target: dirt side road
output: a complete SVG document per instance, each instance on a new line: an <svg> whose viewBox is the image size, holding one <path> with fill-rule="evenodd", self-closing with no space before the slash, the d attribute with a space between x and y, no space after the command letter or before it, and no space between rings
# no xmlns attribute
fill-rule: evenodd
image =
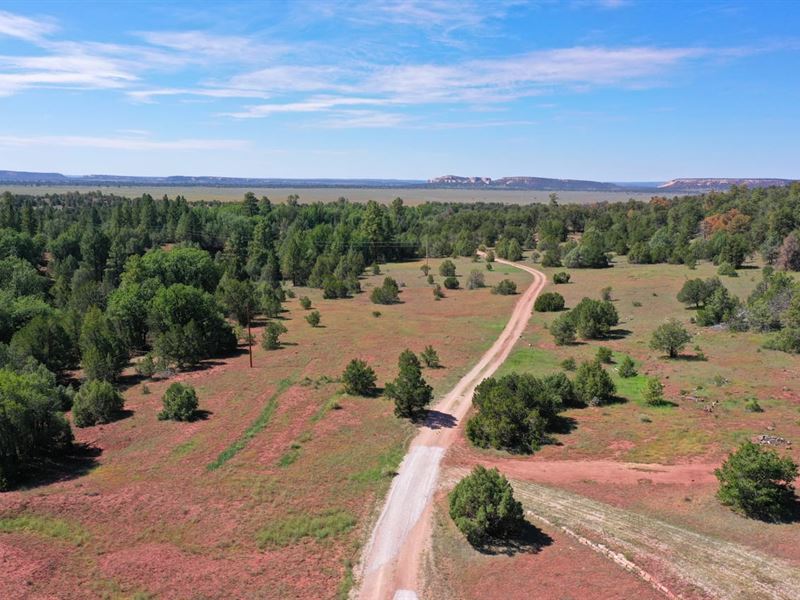
<svg viewBox="0 0 800 600"><path fill-rule="evenodd" d="M639 575L648 580L667 597L680 598L683 590L671 589L670 581L686 584L700 591L699 597L740 599L763 598L787 600L800 598L800 569L783 561L742 545L700 534L641 514L618 508L571 493L528 481L512 480L516 496L522 503L529 515L561 529L571 535L585 539L598 551L604 551L609 558L631 570L643 569ZM693 598L699 594L689 593Z"/></svg>
<svg viewBox="0 0 800 600"><path fill-rule="evenodd" d="M431 500L437 485L441 461L446 451L457 437L457 425L470 408L474 389L484 379L492 375L507 357L528 323L534 302L546 283L544 274L525 265L498 260L498 262L512 265L533 275L533 282L520 297L506 326L497 340L474 367L433 407L427 420L415 438L390 488L384 507L361 558L359 598L374 600L393 598L406 600L417 598L419 557L430 536Z"/></svg>

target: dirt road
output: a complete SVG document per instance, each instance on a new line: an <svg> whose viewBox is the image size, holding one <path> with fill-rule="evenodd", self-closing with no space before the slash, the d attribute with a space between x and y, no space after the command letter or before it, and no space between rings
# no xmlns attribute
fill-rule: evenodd
<svg viewBox="0 0 800 600"><path fill-rule="evenodd" d="M778 558L767 555L748 547L691 531L642 514L618 508L571 493L528 481L512 480L516 496L522 503L529 515L587 542L623 567L637 572L639 565L657 565L658 571L669 580L687 584L700 593L689 593L693 597L742 599L759 598L787 600L800 598L800 569ZM643 570L637 574L648 580L668 597L682 597L681 590L670 590L659 581L659 575L653 576Z"/></svg>
<svg viewBox="0 0 800 600"><path fill-rule="evenodd" d="M497 260L524 270L533 276L533 282L520 297L506 326L497 340L474 367L431 410L428 419L415 438L390 488L384 507L362 556L359 598L374 600L394 599L411 600L417 597L419 557L430 536L431 500L437 484L441 462L444 454L456 438L458 422L468 413L475 387L484 379L492 375L507 357L528 323L535 300L546 283L544 274L525 265Z"/></svg>

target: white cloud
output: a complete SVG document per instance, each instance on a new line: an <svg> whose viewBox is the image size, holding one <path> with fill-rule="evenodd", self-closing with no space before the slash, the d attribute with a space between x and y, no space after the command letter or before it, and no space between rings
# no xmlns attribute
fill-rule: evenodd
<svg viewBox="0 0 800 600"><path fill-rule="evenodd" d="M271 96L262 92L227 88L213 88L200 87L196 88L156 88L137 90L132 90L125 93L134 100L147 103L152 102L158 97L181 96L198 96L212 98L254 98L266 100Z"/></svg>
<svg viewBox="0 0 800 600"><path fill-rule="evenodd" d="M374 98L342 97L319 97L299 102L260 104L246 107L243 111L222 114L237 118L257 118L279 113L299 113L322 112L349 106L369 105L378 106L390 104L390 100Z"/></svg>
<svg viewBox="0 0 800 600"><path fill-rule="evenodd" d="M33 147L40 146L53 147L88 148L141 151L156 150L209 151L241 149L247 147L250 143L244 140L228 139L192 139L158 140L149 139L138 135L134 137L125 136L121 137L69 136L16 136L0 135L0 146L13 147Z"/></svg>
<svg viewBox="0 0 800 600"><path fill-rule="evenodd" d="M283 54L288 51L289 47L283 44L266 44L258 42L249 36L239 36L217 35L201 31L147 31L136 34L151 45L176 51L188 59L199 62L203 59L210 59L220 61L243 62L262 61Z"/></svg>
<svg viewBox="0 0 800 600"><path fill-rule="evenodd" d="M48 19L43 19L37 20L5 11L0 10L0 35L3 35L29 41L36 41L41 39L57 30L56 24Z"/></svg>
<svg viewBox="0 0 800 600"><path fill-rule="evenodd" d="M115 61L96 56L73 54L67 55L33 56L0 56L0 95L9 95L24 89L34 87L59 87L112 89L121 87L131 82L136 81L137 77Z"/></svg>
<svg viewBox="0 0 800 600"><path fill-rule="evenodd" d="M534 52L500 59L470 61L452 65L437 65L429 64L385 67L374 74L365 86L369 89L411 102L501 102L538 94L547 89L557 86L593 86L641 83L643 79L664 75L669 70L689 60L709 54L707 50L692 48L627 47L623 48L574 47Z"/></svg>
<svg viewBox="0 0 800 600"><path fill-rule="evenodd" d="M340 111L336 111L329 117L312 125L331 129L358 128L393 128L405 123L409 120L407 116L402 114L365 110L344 110Z"/></svg>

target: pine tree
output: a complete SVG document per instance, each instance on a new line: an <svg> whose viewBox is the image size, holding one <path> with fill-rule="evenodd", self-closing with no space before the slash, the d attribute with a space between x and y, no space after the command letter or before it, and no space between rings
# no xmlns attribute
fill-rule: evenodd
<svg viewBox="0 0 800 600"><path fill-rule="evenodd" d="M421 416L432 398L432 387L427 384L422 376L421 366L419 360L415 354L409 350L405 350L400 354L399 361L400 372L394 381L386 384L385 394L395 402L395 416L416 420Z"/></svg>

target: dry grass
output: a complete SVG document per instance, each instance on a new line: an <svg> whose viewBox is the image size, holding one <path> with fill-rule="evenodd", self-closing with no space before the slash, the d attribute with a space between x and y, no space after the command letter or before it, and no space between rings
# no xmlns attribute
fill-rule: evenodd
<svg viewBox="0 0 800 600"><path fill-rule="evenodd" d="M374 507L387 489L415 428L393 416L392 404L384 398L358 398L342 394L337 380L350 358L364 358L377 372L379 386L396 375L398 354L406 347L418 353L429 343L438 350L444 367L423 372L438 394L446 391L493 341L517 298L491 295L489 289L448 291L446 299L436 302L417 262L381 265L382 275L363 278L364 293L348 300L323 300L320 290L299 288L296 296L308 295L322 315L325 327L309 328L297 298L286 302L284 348L272 352L254 347L254 369L249 368L246 354L207 362L202 369L180 374L171 380L147 382L152 393L143 395L138 381L125 391L126 407L133 415L109 425L76 430L77 440L100 449L97 466L86 475L69 475L62 481L0 495L0 514L18 514L25 510L84 525L91 534L69 557L50 549L50 539L29 529L17 531L6 543L19 552L10 565L22 573L45 560L49 567L36 576L28 594L89 598L149 593L160 598L217 597L223 592L230 597L331 597L332 591L352 585L348 562L355 559ZM161 394L176 379L194 385L207 418L190 423L157 421ZM404 284L399 305L375 307L369 300L369 290L388 274ZM456 261L460 275L485 266L462 259ZM0 596L15 597L17 590L0 581ZM517 272L511 276L521 287L530 279ZM488 285L508 275L487 272ZM324 552L317 547L319 537L326 539ZM430 261L435 274L440 261Z"/></svg>

